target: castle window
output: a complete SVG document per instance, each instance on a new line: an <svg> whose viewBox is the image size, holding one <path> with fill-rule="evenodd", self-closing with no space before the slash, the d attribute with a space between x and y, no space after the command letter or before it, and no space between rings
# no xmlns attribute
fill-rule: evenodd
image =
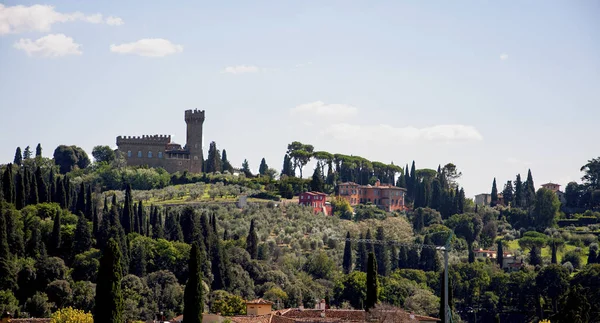
<svg viewBox="0 0 600 323"><path fill-rule="evenodd" d="M163 153L162 152L158 152L158 157L160 160L163 156Z"/></svg>
<svg viewBox="0 0 600 323"><path fill-rule="evenodd" d="M148 158L152 158L152 151L148 151Z"/></svg>
<svg viewBox="0 0 600 323"><path fill-rule="evenodd" d="M132 156L132 152L130 151L127 152L127 157L131 158L130 157Z"/></svg>
<svg viewBox="0 0 600 323"><path fill-rule="evenodd" d="M142 156L142 151L138 151L138 158L141 158Z"/></svg>

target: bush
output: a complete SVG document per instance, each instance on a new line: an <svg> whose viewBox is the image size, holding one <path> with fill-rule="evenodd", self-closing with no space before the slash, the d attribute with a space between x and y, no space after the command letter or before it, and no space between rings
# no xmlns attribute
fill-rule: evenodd
<svg viewBox="0 0 600 323"><path fill-rule="evenodd" d="M93 318L91 313L88 313L81 310L70 308L72 307L68 307L59 310L52 314L51 318L50 323L94 323Z"/></svg>
<svg viewBox="0 0 600 323"><path fill-rule="evenodd" d="M581 262L580 253L577 252L573 250L572 250L565 253L561 260L561 263L564 264L568 262L570 262L572 265L574 269L580 269L581 267Z"/></svg>

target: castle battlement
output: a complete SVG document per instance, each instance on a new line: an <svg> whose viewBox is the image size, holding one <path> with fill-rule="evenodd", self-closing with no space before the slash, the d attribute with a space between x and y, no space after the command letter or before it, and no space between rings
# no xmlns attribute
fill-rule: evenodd
<svg viewBox="0 0 600 323"><path fill-rule="evenodd" d="M158 145L163 144L165 145L171 142L171 135L143 135L141 136L118 136L116 142L117 142L117 146L122 145Z"/></svg>
<svg viewBox="0 0 600 323"><path fill-rule="evenodd" d="M186 122L191 121L197 121L204 122L205 118L205 111L203 110L199 110L196 109L192 110L186 110L185 113L185 120Z"/></svg>

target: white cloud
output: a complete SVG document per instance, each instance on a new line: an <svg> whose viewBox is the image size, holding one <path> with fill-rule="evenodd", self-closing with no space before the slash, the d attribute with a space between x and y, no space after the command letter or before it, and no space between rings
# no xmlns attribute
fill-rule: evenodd
<svg viewBox="0 0 600 323"><path fill-rule="evenodd" d="M439 141L443 142L456 141L480 141L484 138L475 127L466 125L437 125L429 127L420 128L412 127L394 127L386 124L374 125L355 125L344 123L330 125L330 127L322 131L322 135L330 137L337 140L346 140L354 142L371 142L375 143L379 142L394 143L413 143L419 141Z"/></svg>
<svg viewBox="0 0 600 323"><path fill-rule="evenodd" d="M67 36L63 34L50 34L33 41L30 39L21 39L13 45L16 48L25 51L28 56L53 57L57 57L69 55L82 55L81 45L74 42L73 38Z"/></svg>
<svg viewBox="0 0 600 323"><path fill-rule="evenodd" d="M113 26L119 26L124 24L124 22L121 18L117 17L109 16L106 20L106 24Z"/></svg>
<svg viewBox="0 0 600 323"><path fill-rule="evenodd" d="M256 66L250 65L239 65L237 66L230 66L226 67L223 71L223 73L235 74L254 73L259 72L260 68Z"/></svg>
<svg viewBox="0 0 600 323"><path fill-rule="evenodd" d="M20 5L7 7L0 3L0 35L5 34L28 32L34 31L47 32L51 30L51 26L56 23L61 23L75 21L83 21L97 24L103 22L102 14L98 13L90 15L86 15L80 12L66 13L57 12L53 6L47 5L38 5L26 6ZM115 17L109 17L105 22L110 25L119 25L123 23L122 19ZM120 23L115 23L117 21Z"/></svg>
<svg viewBox="0 0 600 323"><path fill-rule="evenodd" d="M358 114L358 108L350 105L344 104L327 104L321 101L317 101L310 103L302 104L295 107L290 110L290 115L304 115L312 117L335 117L337 118L350 117L354 116Z"/></svg>
<svg viewBox="0 0 600 323"><path fill-rule="evenodd" d="M500 60L507 60L509 58L508 54L504 53L499 56L500 58Z"/></svg>
<svg viewBox="0 0 600 323"><path fill-rule="evenodd" d="M154 38L152 39L142 39L135 42L116 45L114 44L110 46L110 51L115 53L124 54L130 54L148 57L163 57L169 55L178 53L183 51L183 46L171 43L169 40L158 38Z"/></svg>

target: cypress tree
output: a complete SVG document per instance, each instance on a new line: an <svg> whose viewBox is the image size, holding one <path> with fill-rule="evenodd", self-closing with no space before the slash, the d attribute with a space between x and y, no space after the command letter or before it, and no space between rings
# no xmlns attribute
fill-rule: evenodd
<svg viewBox="0 0 600 323"><path fill-rule="evenodd" d="M172 241L178 241L180 242L184 240L182 229L179 222L176 218L175 215L169 212L166 216L164 233L167 240Z"/></svg>
<svg viewBox="0 0 600 323"><path fill-rule="evenodd" d="M132 195L131 185L127 183L126 187L125 198L123 213L121 223L126 234L127 234L133 231L132 221L134 213Z"/></svg>
<svg viewBox="0 0 600 323"><path fill-rule="evenodd" d="M503 267L503 247L502 240L498 240L497 243L497 262L500 268L502 269Z"/></svg>
<svg viewBox="0 0 600 323"><path fill-rule="evenodd" d="M491 201L490 206L494 207L495 206L497 205L498 201L498 192L496 184L496 178L494 178L492 186L491 195Z"/></svg>
<svg viewBox="0 0 600 323"><path fill-rule="evenodd" d="M530 264L533 266L540 265L542 262L541 256L537 246L533 245L530 251Z"/></svg>
<svg viewBox="0 0 600 323"><path fill-rule="evenodd" d="M398 178L396 182L396 185L397 187L406 188L406 182L404 173L401 171Z"/></svg>
<svg viewBox="0 0 600 323"><path fill-rule="evenodd" d="M317 164L317 165L312 176L312 179L310 183L311 189L312 191L323 192L324 188L324 182L323 177L321 173L321 168L319 164Z"/></svg>
<svg viewBox="0 0 600 323"><path fill-rule="evenodd" d="M63 182L63 178L58 176L56 184L56 202L60 204L61 208L66 209L67 207L67 193L65 190L65 186Z"/></svg>
<svg viewBox="0 0 600 323"><path fill-rule="evenodd" d="M408 247L407 247L403 245L400 247L398 259L398 268L401 269L405 269L409 268L408 253Z"/></svg>
<svg viewBox="0 0 600 323"><path fill-rule="evenodd" d="M212 290L222 290L227 288L228 286L227 268L225 267L224 258L221 245L217 236L213 234L210 236L211 242L211 249L209 250L211 253L211 267L213 276L212 285L211 284Z"/></svg>
<svg viewBox="0 0 600 323"><path fill-rule="evenodd" d="M93 235L97 240L98 238L98 237L100 226L100 221L98 212L97 208L94 208L93 212L92 225L92 229Z"/></svg>
<svg viewBox="0 0 600 323"><path fill-rule="evenodd" d="M13 180L12 169L12 164L8 163L10 164L7 164L6 168L3 174L2 182L3 186L3 195L5 200L9 203L15 203L15 188Z"/></svg>
<svg viewBox="0 0 600 323"><path fill-rule="evenodd" d="M281 175L285 175L290 177L294 177L295 175L295 170L293 167L291 159L289 155L287 153L284 157L284 159L282 171Z"/></svg>
<svg viewBox="0 0 600 323"><path fill-rule="evenodd" d="M524 189L525 201L527 207L531 207L535 205L536 195L535 188L531 172L529 168L527 179L524 185Z"/></svg>
<svg viewBox="0 0 600 323"><path fill-rule="evenodd" d="M86 214L86 190L85 185L82 181L80 188L77 195L77 201L76 205L75 214Z"/></svg>
<svg viewBox="0 0 600 323"><path fill-rule="evenodd" d="M184 242L190 244L197 240L200 234L198 219L198 217L194 209L190 207L186 207L181 211L180 222L180 228L183 229L183 236ZM201 241L203 243L205 242Z"/></svg>
<svg viewBox="0 0 600 323"><path fill-rule="evenodd" d="M38 225L36 225L31 231L31 235L29 240L27 241L26 252L27 256L36 259L38 259L40 252L42 242L41 239L41 233L38 227Z"/></svg>
<svg viewBox="0 0 600 323"><path fill-rule="evenodd" d="M365 310L368 311L373 308L378 302L378 291L377 262L376 264L374 253L370 252L368 256L367 275L367 287L365 305Z"/></svg>
<svg viewBox="0 0 600 323"><path fill-rule="evenodd" d="M384 243L385 239L385 235L383 227L377 227L376 239L382 242L375 245L374 248L377 264L378 274L382 276L387 276L389 269L389 261L390 263L388 248Z"/></svg>
<svg viewBox="0 0 600 323"><path fill-rule="evenodd" d="M130 269L130 273L139 277L143 277L146 275L147 259L146 247L142 244L137 244L132 247L131 256Z"/></svg>
<svg viewBox="0 0 600 323"><path fill-rule="evenodd" d="M466 198L464 188L461 187L458 195L456 198L457 202L457 214L461 214L464 213L464 207Z"/></svg>
<svg viewBox="0 0 600 323"><path fill-rule="evenodd" d="M40 143L38 143L38 145L36 147L36 153L35 157L37 158L38 157L42 157L42 148Z"/></svg>
<svg viewBox="0 0 600 323"><path fill-rule="evenodd" d="M343 269L345 274L349 274L351 272L352 268L353 259L352 258L352 243L349 239L351 238L350 233L348 230L346 237L345 245L344 249L343 262Z"/></svg>
<svg viewBox="0 0 600 323"><path fill-rule="evenodd" d="M145 235L144 228L145 230L145 214L144 209L143 202L140 200L138 204L138 210L137 214L138 218L138 231L136 231L142 235Z"/></svg>
<svg viewBox="0 0 600 323"><path fill-rule="evenodd" d="M209 146L208 156L206 162L206 172L209 173L222 172L221 157L219 151L216 146L216 142L212 141Z"/></svg>
<svg viewBox="0 0 600 323"><path fill-rule="evenodd" d="M56 214L54 218L53 229L52 233L51 238L52 239L50 249L53 254L54 255L58 255L61 245L61 216L62 212L60 209Z"/></svg>
<svg viewBox="0 0 600 323"><path fill-rule="evenodd" d="M156 239L160 239L165 237L165 233L164 231L162 217L161 213L158 212L158 208L155 207L155 221L156 221L154 225L152 225L153 229L153 238Z"/></svg>
<svg viewBox="0 0 600 323"><path fill-rule="evenodd" d="M411 180L410 181L411 185L410 189L411 195L414 200L415 196L416 190L416 185L418 184L416 172L415 161L413 160L411 167L410 176Z"/></svg>
<svg viewBox="0 0 600 323"><path fill-rule="evenodd" d="M258 253L258 238L255 227L255 221L256 220L252 219L248 235L246 241L246 249L249 253L252 259L257 259Z"/></svg>
<svg viewBox="0 0 600 323"><path fill-rule="evenodd" d="M263 176L267 174L268 166L266 163L266 162L265 158L262 158L259 168L259 173L262 177Z"/></svg>
<svg viewBox="0 0 600 323"><path fill-rule="evenodd" d="M110 239L100 261L100 265L97 278L94 315L94 322L119 323L124 322L123 313L123 299L121 287L122 272L121 259L121 252L117 243L114 239Z"/></svg>
<svg viewBox="0 0 600 323"><path fill-rule="evenodd" d="M25 183L25 179L23 173L24 172L18 171L16 175L16 201L15 205L18 211L26 206L26 200Z"/></svg>
<svg viewBox="0 0 600 323"><path fill-rule="evenodd" d="M56 180L53 167L50 168L50 169L48 185L48 202L56 202L58 201L57 196L57 191Z"/></svg>
<svg viewBox="0 0 600 323"><path fill-rule="evenodd" d="M390 258L390 272L392 272L398 269L399 259L399 252L398 248L392 245L393 246L389 246Z"/></svg>
<svg viewBox="0 0 600 323"><path fill-rule="evenodd" d="M78 254L82 253L90 249L92 245L92 237L90 231L89 224L85 216L81 213L80 213L75 231L74 239L73 252L73 257Z"/></svg>
<svg viewBox="0 0 600 323"><path fill-rule="evenodd" d="M358 249L357 252L357 256L355 269L358 271L366 272L367 262L367 244L364 242L360 242L356 244ZM364 234L360 233L359 238L359 240L363 240L363 235Z"/></svg>
<svg viewBox="0 0 600 323"><path fill-rule="evenodd" d="M419 250L415 247L410 247L408 250L408 258L407 256L408 262L408 268L411 269L419 269L419 258L420 260Z"/></svg>
<svg viewBox="0 0 600 323"><path fill-rule="evenodd" d="M520 174L517 174L515 182L514 197L514 206L517 207L523 207L524 205L524 199L523 184L521 180Z"/></svg>
<svg viewBox="0 0 600 323"><path fill-rule="evenodd" d="M8 243L8 232L5 217L0 211L0 290L13 290L17 288L16 281L16 277L12 268L10 251Z"/></svg>
<svg viewBox="0 0 600 323"><path fill-rule="evenodd" d="M189 277L185 287L184 298L183 323L202 323L203 303L204 303L203 296L202 273L201 264L204 260L201 257L199 247L197 242L192 244L192 247L188 264L189 272Z"/></svg>
<svg viewBox="0 0 600 323"><path fill-rule="evenodd" d="M22 164L23 157L22 155L21 148L17 146L13 163L19 166L23 165Z"/></svg>
<svg viewBox="0 0 600 323"><path fill-rule="evenodd" d="M85 209L85 216L88 221L89 221L93 220L93 216L95 207L92 197L92 186L91 184L87 186L86 196Z"/></svg>
<svg viewBox="0 0 600 323"><path fill-rule="evenodd" d="M133 219L132 223L133 223L132 227L133 232L138 233L140 232L140 226L138 214L139 209L137 203L135 203L134 202L133 207L134 212L132 218Z"/></svg>
<svg viewBox="0 0 600 323"><path fill-rule="evenodd" d="M233 168L227 158L227 154L225 149L223 149L221 161L223 171L227 171L231 173L233 172Z"/></svg>
<svg viewBox="0 0 600 323"><path fill-rule="evenodd" d="M34 174L30 174L29 181L29 185L28 200L27 204L30 205L34 205L39 203L39 190L37 182L37 177L35 173Z"/></svg>

